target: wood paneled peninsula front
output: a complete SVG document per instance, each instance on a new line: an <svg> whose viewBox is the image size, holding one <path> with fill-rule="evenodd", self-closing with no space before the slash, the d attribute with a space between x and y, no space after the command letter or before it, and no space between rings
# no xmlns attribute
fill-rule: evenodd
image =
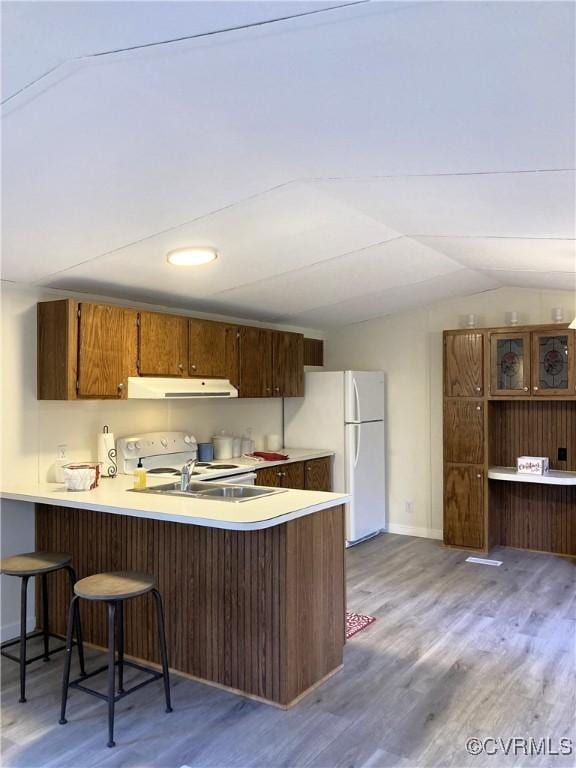
<svg viewBox="0 0 576 768"><path fill-rule="evenodd" d="M36 549L71 553L78 578L101 571L135 570L154 574L164 600L171 669L191 677L287 709L341 668L345 638L344 505L349 498L341 494L300 490L282 490L273 495L238 503L127 492L133 478L122 476L104 481L94 491L69 493L57 484L15 486L2 491L1 497L36 503ZM148 595L126 602L126 651L131 657L158 664L159 655L152 607ZM101 607L82 600L81 613L85 640L101 648L107 644L105 615ZM50 628L64 634L69 588L59 573L51 574Z"/></svg>

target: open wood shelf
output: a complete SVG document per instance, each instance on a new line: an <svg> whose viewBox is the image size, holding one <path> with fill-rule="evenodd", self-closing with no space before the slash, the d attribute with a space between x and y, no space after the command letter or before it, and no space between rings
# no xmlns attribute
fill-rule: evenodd
<svg viewBox="0 0 576 768"><path fill-rule="evenodd" d="M551 485L572 485L576 486L576 472L552 470L541 475L537 474L518 473L513 467L491 467L488 471L488 478L494 480Z"/></svg>

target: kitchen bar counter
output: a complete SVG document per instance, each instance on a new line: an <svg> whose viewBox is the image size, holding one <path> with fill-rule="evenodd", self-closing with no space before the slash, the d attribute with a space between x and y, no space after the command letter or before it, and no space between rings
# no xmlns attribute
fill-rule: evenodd
<svg viewBox="0 0 576 768"><path fill-rule="evenodd" d="M70 552L79 579L96 572L131 570L154 574L164 602L171 669L195 679L284 708L294 704L341 668L345 638L344 508L348 495L292 490L239 503L128 492L134 478L121 476L101 480L99 488L88 492L68 492L60 485L16 484L1 491L0 497L36 503L36 546L37 550ZM159 662L152 603L147 595L126 602L126 655L153 663ZM51 575L50 625L56 633L64 633L70 593L60 572ZM107 644L105 615L98 605L82 600L81 611L85 641L102 648ZM164 484L165 480L156 479L148 485Z"/></svg>
<svg viewBox="0 0 576 768"><path fill-rule="evenodd" d="M0 498L81 509L155 520L234 530L261 530L332 507L347 503L349 497L344 494L286 489L272 495L237 503L211 499L207 500L130 492L134 482L132 476L120 475L115 478L102 478L96 490L73 492L66 490L62 484L44 484L24 483L8 486L0 492ZM166 479L153 479L148 475L148 487L166 484Z"/></svg>

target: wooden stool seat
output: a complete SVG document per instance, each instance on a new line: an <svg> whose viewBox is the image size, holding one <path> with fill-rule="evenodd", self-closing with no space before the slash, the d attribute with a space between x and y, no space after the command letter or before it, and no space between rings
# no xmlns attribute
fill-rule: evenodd
<svg viewBox="0 0 576 768"><path fill-rule="evenodd" d="M105 601L130 599L149 592L155 588L155 578L149 575L136 572L109 572L91 575L80 580L74 586L75 594L84 599Z"/></svg>
<svg viewBox="0 0 576 768"><path fill-rule="evenodd" d="M8 557L0 561L0 573L15 576L33 576L42 574L57 570L70 564L72 559L71 555L63 553L32 552Z"/></svg>

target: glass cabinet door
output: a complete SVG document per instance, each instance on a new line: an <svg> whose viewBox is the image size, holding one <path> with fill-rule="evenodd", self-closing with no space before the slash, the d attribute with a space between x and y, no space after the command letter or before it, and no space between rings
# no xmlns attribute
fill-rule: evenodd
<svg viewBox="0 0 576 768"><path fill-rule="evenodd" d="M567 329L556 330L533 333L532 356L533 364L532 377L532 394L541 396L560 395L566 396L575 394L574 368L574 333Z"/></svg>
<svg viewBox="0 0 576 768"><path fill-rule="evenodd" d="M490 336L491 365L490 386L490 395L511 396L529 395L530 355L530 334L526 333L495 333Z"/></svg>

